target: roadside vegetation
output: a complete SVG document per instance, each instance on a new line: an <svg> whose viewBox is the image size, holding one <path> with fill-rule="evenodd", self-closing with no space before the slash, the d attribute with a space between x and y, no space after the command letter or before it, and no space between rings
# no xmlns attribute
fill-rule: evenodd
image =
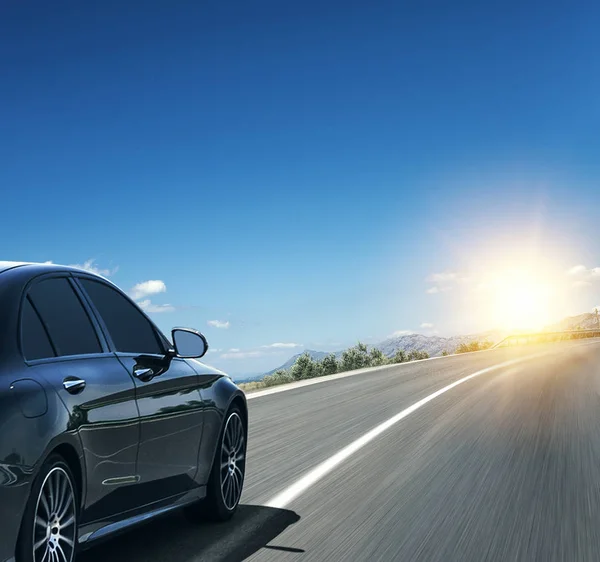
<svg viewBox="0 0 600 562"><path fill-rule="evenodd" d="M345 350L339 358L332 353L317 362L307 353L302 354L289 369L281 369L270 375L266 375L261 380L238 384L245 392L262 389L278 385L369 367L397 364L429 358L428 352L414 350L410 351L398 350L393 357L386 357L380 349L373 348L369 351L365 344L359 342L356 346ZM583 330L582 326L577 326L572 333L543 333L529 336L530 342L576 339L592 337L600 337L600 331ZM486 350L491 348L494 344L487 340L482 341L474 340L459 345L454 351L444 350L440 355L445 356ZM522 336L515 336L516 340L520 338L529 339L526 334Z"/></svg>
<svg viewBox="0 0 600 562"><path fill-rule="evenodd" d="M455 352L457 354L461 353L465 353L478 351L482 351L488 349L492 347L493 343L488 341L479 341L475 340L468 343L463 343L458 346Z"/></svg>
<svg viewBox="0 0 600 562"><path fill-rule="evenodd" d="M380 349L373 348L369 351L364 343L359 342L356 346L345 350L338 359L333 352L317 362L307 353L302 354L290 368L285 370L279 370L272 374L265 376L262 380L246 383L241 383L240 387L245 391L256 390L287 383L364 368L403 363L423 359L429 358L429 354L424 351L410 351L398 350L393 357L387 358Z"/></svg>

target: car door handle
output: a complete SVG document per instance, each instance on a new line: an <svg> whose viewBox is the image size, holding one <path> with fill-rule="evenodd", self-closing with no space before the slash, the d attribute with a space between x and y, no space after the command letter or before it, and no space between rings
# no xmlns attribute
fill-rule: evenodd
<svg viewBox="0 0 600 562"><path fill-rule="evenodd" d="M86 385L86 381L82 379L74 378L68 378L63 381L63 386L68 393L75 394L80 392L84 389Z"/></svg>
<svg viewBox="0 0 600 562"><path fill-rule="evenodd" d="M154 372L152 368L134 368L133 373L137 378L143 381L147 381L151 379L154 375Z"/></svg>

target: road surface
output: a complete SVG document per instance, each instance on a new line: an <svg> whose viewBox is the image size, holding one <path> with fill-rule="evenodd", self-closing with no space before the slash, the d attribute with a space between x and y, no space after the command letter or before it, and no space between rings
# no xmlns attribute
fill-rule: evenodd
<svg viewBox="0 0 600 562"><path fill-rule="evenodd" d="M600 560L600 343L596 339L485 352L405 364L377 372L355 375L249 399L250 423L248 474L240 511L233 521L224 525L191 525L179 513L153 522L83 554L83 562L290 561L560 561ZM472 374L477 375L436 396L432 394ZM329 460L329 470L314 474L315 467ZM342 458L331 458L347 446L355 447ZM363 437L374 430L380 433L369 441Z"/></svg>

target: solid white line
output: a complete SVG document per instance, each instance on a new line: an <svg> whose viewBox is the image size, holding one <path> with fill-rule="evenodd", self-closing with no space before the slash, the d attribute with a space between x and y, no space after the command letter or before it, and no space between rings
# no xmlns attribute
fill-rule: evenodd
<svg viewBox="0 0 600 562"><path fill-rule="evenodd" d="M317 466L273 498L265 505L268 507L283 508L315 484L352 455L397 423L431 401L459 385L481 375L512 366L525 361L547 355L547 351L504 362L478 371L460 379L446 386L418 401L360 437Z"/></svg>

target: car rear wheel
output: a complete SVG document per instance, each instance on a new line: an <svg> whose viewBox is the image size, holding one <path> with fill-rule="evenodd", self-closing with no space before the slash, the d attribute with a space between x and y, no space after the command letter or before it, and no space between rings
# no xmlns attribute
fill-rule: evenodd
<svg viewBox="0 0 600 562"><path fill-rule="evenodd" d="M77 493L72 474L68 466L60 456L54 455L46 461L34 483L24 514L17 549L17 562L74 562L77 543Z"/></svg>
<svg viewBox="0 0 600 562"><path fill-rule="evenodd" d="M242 494L245 475L247 429L244 423L242 414L237 406L233 406L227 413L219 438L216 452L207 488L207 496L201 503L190 506L186 510L186 515L193 520L227 521L231 518L237 509Z"/></svg>

